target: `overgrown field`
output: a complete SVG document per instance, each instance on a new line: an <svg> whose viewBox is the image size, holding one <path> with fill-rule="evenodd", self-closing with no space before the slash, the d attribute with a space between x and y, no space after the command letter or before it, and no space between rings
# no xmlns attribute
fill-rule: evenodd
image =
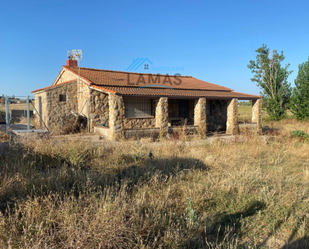
<svg viewBox="0 0 309 249"><path fill-rule="evenodd" d="M155 142L145 141L125 141L117 143L105 142L99 145L83 141L69 141L58 139L34 137L13 142L11 147L0 159L0 248L270 248L307 248L309 231L309 154L309 143L306 137L291 137L290 132L294 130L301 130L309 134L309 123L287 119L282 121L264 123L265 131L272 138L266 141L255 135L245 134L243 139L235 138L229 143L217 141L211 144L206 141L187 141L175 140Z"/></svg>

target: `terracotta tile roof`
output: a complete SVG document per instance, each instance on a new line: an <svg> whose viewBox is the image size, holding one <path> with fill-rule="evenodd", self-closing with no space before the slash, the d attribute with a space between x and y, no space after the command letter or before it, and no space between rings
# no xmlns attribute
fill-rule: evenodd
<svg viewBox="0 0 309 249"><path fill-rule="evenodd" d="M170 76L155 74L149 74L115 71L86 68L80 67L80 75L84 82L94 88L104 91L126 96L144 96L157 97L161 96L178 97L189 97L226 98L237 98L243 100L258 99L260 96L235 92L231 89L221 86L203 81L190 76L178 76L170 75ZM45 90L75 81L74 79L69 81L32 91L32 93ZM64 69L72 72L76 75L78 75L78 67L71 67L63 66Z"/></svg>
<svg viewBox="0 0 309 249"><path fill-rule="evenodd" d="M115 71L86 68L80 67L80 73L81 77L96 85L107 86L135 86L137 87L145 85L158 85L167 86L171 87L175 89L184 89L218 91L232 91L232 89L200 80L195 78L191 76L177 76L171 75L169 76L157 74L149 74L130 72ZM62 66L66 69L70 70L76 74L78 74L78 67L72 67Z"/></svg>
<svg viewBox="0 0 309 249"><path fill-rule="evenodd" d="M141 96L139 95L154 97L164 96L169 97L190 97L194 98L199 97L228 99L231 98L237 98L241 100L248 100L260 98L260 96L248 94L241 93L230 91L231 92L223 91L219 91L197 90L173 89L167 88L153 88L145 87L141 88L131 87L122 87L114 86L116 87L106 86L102 87L100 86L92 85L91 87L108 92L116 93L120 95L127 96Z"/></svg>
<svg viewBox="0 0 309 249"><path fill-rule="evenodd" d="M75 81L77 80L70 80L62 83L58 83L60 84L50 86L43 88L38 89L31 92L32 93L33 93L41 91L46 90L57 87L64 84L70 83Z"/></svg>

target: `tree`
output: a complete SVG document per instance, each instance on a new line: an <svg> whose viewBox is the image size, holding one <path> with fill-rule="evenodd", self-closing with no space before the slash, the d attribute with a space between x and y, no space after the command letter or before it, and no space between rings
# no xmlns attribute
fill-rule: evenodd
<svg viewBox="0 0 309 249"><path fill-rule="evenodd" d="M300 120L309 119L309 57L307 61L303 63L298 66L299 69L297 77L294 82L295 82L295 88L293 88L292 96L291 101L291 111L295 114L296 118Z"/></svg>
<svg viewBox="0 0 309 249"><path fill-rule="evenodd" d="M251 71L251 72L255 74L251 81L256 82L258 86L262 89L261 93L262 97L263 105L266 109L267 114L273 119L278 120L285 117L286 113L290 100L291 93L291 89L290 85L287 81L288 76L294 71L288 71L289 63L284 67L280 66L282 62L285 58L282 51L280 55L276 50L273 50L272 55L271 55L268 47L264 44L259 48L255 51L258 53L256 57L256 61L250 60L248 67Z"/></svg>

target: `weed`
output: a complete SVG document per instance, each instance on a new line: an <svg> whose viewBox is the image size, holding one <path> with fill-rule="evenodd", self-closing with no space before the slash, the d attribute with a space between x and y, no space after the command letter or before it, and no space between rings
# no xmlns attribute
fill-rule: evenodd
<svg viewBox="0 0 309 249"><path fill-rule="evenodd" d="M196 228L198 225L198 217L193 207L192 199L189 196L186 201L186 206L184 216L185 216L186 224L187 228L192 229Z"/></svg>
<svg viewBox="0 0 309 249"><path fill-rule="evenodd" d="M307 139L309 138L309 135L308 134L301 130L293 130L295 131L291 131L291 133L290 133L292 137L296 137L300 138Z"/></svg>

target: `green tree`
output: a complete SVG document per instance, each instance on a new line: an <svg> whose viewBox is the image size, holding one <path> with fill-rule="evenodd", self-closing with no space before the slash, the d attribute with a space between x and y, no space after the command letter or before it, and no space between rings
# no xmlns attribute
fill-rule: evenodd
<svg viewBox="0 0 309 249"><path fill-rule="evenodd" d="M259 48L255 51L257 52L256 61L250 60L248 67L251 71L251 72L255 74L251 81L256 82L258 86L262 89L261 94L262 95L263 107L265 107L267 113L270 117L272 119L278 120L286 116L286 111L289 105L291 93L291 89L290 85L287 81L288 76L294 71L288 71L289 64L285 65L285 67L280 66L282 62L285 58L282 51L280 55L275 49L271 55L268 47L264 44Z"/></svg>
<svg viewBox="0 0 309 249"><path fill-rule="evenodd" d="M296 118L300 120L309 119L309 57L307 61L299 65L298 68L299 68L297 77L294 82L295 82L295 88L293 88L292 96L291 101L291 111L295 114Z"/></svg>

